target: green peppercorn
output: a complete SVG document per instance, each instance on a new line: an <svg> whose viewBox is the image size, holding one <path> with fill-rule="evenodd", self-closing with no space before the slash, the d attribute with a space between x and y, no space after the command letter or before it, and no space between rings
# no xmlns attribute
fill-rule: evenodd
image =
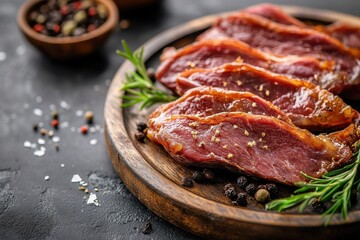
<svg viewBox="0 0 360 240"><path fill-rule="evenodd" d="M256 191L255 196L255 200L260 203L264 203L268 202L270 195L270 193L265 189L260 189Z"/></svg>
<svg viewBox="0 0 360 240"><path fill-rule="evenodd" d="M62 34L65 36L71 36L77 25L75 21L70 20L65 22L62 25Z"/></svg>
<svg viewBox="0 0 360 240"><path fill-rule="evenodd" d="M84 23L87 19L87 15L85 11L83 10L79 10L81 11L76 12L73 18L73 19L77 24Z"/></svg>

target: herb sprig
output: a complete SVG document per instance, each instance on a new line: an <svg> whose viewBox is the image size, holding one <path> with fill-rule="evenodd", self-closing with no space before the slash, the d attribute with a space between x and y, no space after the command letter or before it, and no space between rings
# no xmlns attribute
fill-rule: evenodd
<svg viewBox="0 0 360 240"><path fill-rule="evenodd" d="M324 202L329 201L333 204L323 214L323 218L326 218L325 226L329 224L332 218L336 212L340 212L343 220L346 220L351 204L350 197L352 188L356 188L358 192L360 189L360 179L357 179L357 175L359 170L360 160L360 154L359 150L352 156L357 159L352 163L345 166L339 169L334 170L325 174L320 178L314 178L303 173L302 174L311 181L307 182L302 182L296 183L296 187L301 187L295 191L290 197L279 199L272 201L266 205L266 210L276 210L280 212L293 207L299 205L299 211L301 212L309 205L314 201ZM359 148L360 144L356 146Z"/></svg>
<svg viewBox="0 0 360 240"><path fill-rule="evenodd" d="M176 100L177 98L162 90L156 87L153 81L149 77L145 65L143 56L144 50L142 47L140 50L132 52L129 47L126 41L122 40L122 46L124 51L118 50L115 52L119 55L128 60L133 64L137 71L134 71L126 74L126 80L124 84L120 89L126 92L122 97L123 100L127 100L122 104L122 107L127 107L135 105L141 103L140 109L151 107L153 105L160 102L170 102Z"/></svg>

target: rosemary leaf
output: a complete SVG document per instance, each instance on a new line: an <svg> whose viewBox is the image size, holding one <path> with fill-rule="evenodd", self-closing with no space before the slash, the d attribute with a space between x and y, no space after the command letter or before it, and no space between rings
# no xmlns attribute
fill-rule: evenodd
<svg viewBox="0 0 360 240"><path fill-rule="evenodd" d="M143 48L137 51L132 52L129 47L126 41L122 40L123 51L117 50L117 54L128 60L133 64L136 69L136 71L126 74L125 78L125 82L120 90L125 91L122 97L123 100L125 100L122 106L123 108L133 106L137 104L141 104L140 109L147 108L157 103L166 102L170 102L176 100L177 98L158 88L157 88L148 75L146 69L143 58L144 52Z"/></svg>
<svg viewBox="0 0 360 240"><path fill-rule="evenodd" d="M335 213L340 212L342 219L346 220L348 212L351 207L350 197L352 188L356 188L359 192L360 188L360 179L357 178L360 162L360 152L359 150L352 156L356 158L354 162L332 171L325 174L320 178L315 178L302 173L304 177L308 178L310 182L299 182L295 184L299 188L290 197L274 200L266 205L266 210L276 210L280 212L293 207L299 205L299 211L301 212L315 200L322 202L330 201L332 204L322 215L325 220L324 225L327 226L331 221ZM360 144L357 144L356 148L359 149Z"/></svg>

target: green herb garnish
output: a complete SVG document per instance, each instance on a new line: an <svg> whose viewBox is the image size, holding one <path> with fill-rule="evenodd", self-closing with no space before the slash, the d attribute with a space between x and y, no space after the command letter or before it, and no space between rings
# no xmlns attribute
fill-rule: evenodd
<svg viewBox="0 0 360 240"><path fill-rule="evenodd" d="M289 197L272 201L266 205L266 210L276 210L280 212L286 209L291 208L300 204L299 211L301 212L315 200L322 202L330 201L333 205L323 213L323 218L326 218L325 226L329 224L333 216L337 212L341 212L342 219L346 220L348 212L351 206L350 197L353 186L358 192L360 189L360 179L357 179L357 174L359 169L360 159L360 154L359 150L352 156L357 158L354 162L339 169L334 170L325 174L320 178L314 178L303 173L304 176L311 180L308 182L300 182L295 184L299 188ZM356 146L359 148L360 144Z"/></svg>
<svg viewBox="0 0 360 240"><path fill-rule="evenodd" d="M143 56L144 50L142 47L140 50L132 52L129 47L126 41L122 40L122 46L125 51L117 50L117 54L128 60L133 64L137 71L138 72L134 71L126 74L126 80L124 84L120 89L126 92L122 97L123 100L127 100L122 104L122 107L127 107L142 103L140 109L151 107L153 105L160 102L170 102L176 100L177 98L162 90L156 87L153 81L149 77L145 66Z"/></svg>

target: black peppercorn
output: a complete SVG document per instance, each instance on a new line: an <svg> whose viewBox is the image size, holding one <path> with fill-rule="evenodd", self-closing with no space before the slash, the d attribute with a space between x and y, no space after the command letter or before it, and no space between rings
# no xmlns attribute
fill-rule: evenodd
<svg viewBox="0 0 360 240"><path fill-rule="evenodd" d="M202 172L198 171L195 171L192 176L192 179L196 182L202 182L204 180L204 176Z"/></svg>
<svg viewBox="0 0 360 240"><path fill-rule="evenodd" d="M208 169L205 168L202 173L204 177L205 180L209 180L210 181L214 180L215 176L213 172Z"/></svg>
<svg viewBox="0 0 360 240"><path fill-rule="evenodd" d="M266 186L267 185L261 185L263 184L257 186L257 190L262 189L267 189Z"/></svg>
<svg viewBox="0 0 360 240"><path fill-rule="evenodd" d="M38 124L33 124L32 128L34 132L37 132L39 128Z"/></svg>
<svg viewBox="0 0 360 240"><path fill-rule="evenodd" d="M322 213L326 211L326 207L323 202L320 201L316 199L313 199L311 202L312 210L317 213Z"/></svg>
<svg viewBox="0 0 360 240"><path fill-rule="evenodd" d="M150 222L146 222L145 225L141 230L142 233L145 234L149 234L153 231L152 224Z"/></svg>
<svg viewBox="0 0 360 240"><path fill-rule="evenodd" d="M225 189L224 195L234 201L235 199L236 201L237 193L234 187L231 187L229 188L226 190Z"/></svg>
<svg viewBox="0 0 360 240"><path fill-rule="evenodd" d="M246 177L244 176L240 176L237 180L237 184L239 187L244 189L247 185L248 181Z"/></svg>
<svg viewBox="0 0 360 240"><path fill-rule="evenodd" d="M193 187L193 181L192 179L188 177L184 177L183 179L182 177L182 186L189 188Z"/></svg>
<svg viewBox="0 0 360 240"><path fill-rule="evenodd" d="M135 136L136 140L142 143L146 143L145 142L146 135L144 133L140 132L136 133L135 132Z"/></svg>
<svg viewBox="0 0 360 240"><path fill-rule="evenodd" d="M230 188L234 188L234 186L230 183L226 184L223 188L224 192Z"/></svg>
<svg viewBox="0 0 360 240"><path fill-rule="evenodd" d="M137 122L137 131L142 132L144 132L146 128L148 128L147 124L143 122L139 122L138 124Z"/></svg>
<svg viewBox="0 0 360 240"><path fill-rule="evenodd" d="M247 201L246 194L244 193L238 193L237 196L236 201L239 206L245 206L247 205Z"/></svg>
<svg viewBox="0 0 360 240"><path fill-rule="evenodd" d="M256 188L255 184L251 183L252 184L247 185L245 189L248 194L252 196L254 196L254 195L256 192Z"/></svg>
<svg viewBox="0 0 360 240"><path fill-rule="evenodd" d="M269 191L271 198L275 198L278 197L279 193L276 185L272 183L268 183L270 184L266 184L266 189Z"/></svg>

